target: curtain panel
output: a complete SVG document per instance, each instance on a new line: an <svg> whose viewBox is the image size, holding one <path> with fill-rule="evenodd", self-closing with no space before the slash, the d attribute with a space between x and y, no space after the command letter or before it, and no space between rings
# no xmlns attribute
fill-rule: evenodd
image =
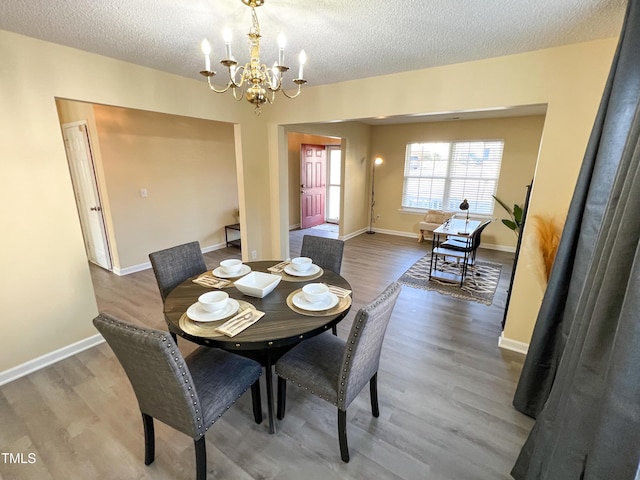
<svg viewBox="0 0 640 480"><path fill-rule="evenodd" d="M630 0L616 53L576 186L554 266L538 317L530 347L514 399L514 407L537 420L512 471L512 476L518 480L533 479L624 479L635 480L639 478L640 446L640 72L640 0Z"/></svg>

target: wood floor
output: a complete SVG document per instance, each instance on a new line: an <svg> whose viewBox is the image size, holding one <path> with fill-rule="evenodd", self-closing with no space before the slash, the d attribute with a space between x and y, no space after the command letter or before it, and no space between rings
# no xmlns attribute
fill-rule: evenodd
<svg viewBox="0 0 640 480"><path fill-rule="evenodd" d="M340 459L337 435L337 416L335 407L291 385L288 390L286 419L277 423L277 434L269 435L267 422L257 425L253 422L250 395L243 396L207 434L208 478L317 480L338 479L451 479L506 479L533 422L510 406L524 356L499 349L497 345L513 254L482 250L478 257L504 265L493 306L455 299L433 292L403 287L385 338L378 377L380 418L371 416L368 388L350 405L347 414L351 463L345 464ZM156 461L147 468L143 462L143 429L137 404L126 377L105 343L37 372L0 387L0 450L12 453L35 454L35 463L14 464L0 458L0 479L195 479L193 440L156 421ZM353 285L353 308L337 331L344 339L358 308L372 299L427 252L429 244L418 244L415 239L378 234L363 234L346 242L342 274ZM131 321L164 329L160 296L151 270L120 277L95 267L92 272L99 308ZM230 248L206 254L207 264L214 268L223 257L239 257L239 250ZM302 232L291 233L291 255L299 254ZM182 339L179 346L186 354L194 347ZM313 231L316 235L333 236L329 231Z"/></svg>

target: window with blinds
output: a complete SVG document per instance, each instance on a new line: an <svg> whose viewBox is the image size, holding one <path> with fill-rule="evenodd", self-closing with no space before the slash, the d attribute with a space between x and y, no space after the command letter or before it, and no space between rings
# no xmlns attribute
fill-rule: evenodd
<svg viewBox="0 0 640 480"><path fill-rule="evenodd" d="M431 209L450 211L458 211L460 203L466 198L470 205L469 213L493 215L494 201L492 195L496 193L500 170L504 142L500 140L486 140L484 141L471 141L420 143L407 144L405 162L402 206L408 208Z"/></svg>

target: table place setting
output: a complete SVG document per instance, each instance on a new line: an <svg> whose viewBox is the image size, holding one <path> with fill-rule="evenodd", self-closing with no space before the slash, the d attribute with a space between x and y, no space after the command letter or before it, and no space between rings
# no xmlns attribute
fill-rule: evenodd
<svg viewBox="0 0 640 480"><path fill-rule="evenodd" d="M236 314L239 308L239 304L237 300L230 298L228 293L218 290L204 293L199 296L197 302L193 304L187 309L186 314L190 319L199 322L209 322L227 319Z"/></svg>
<svg viewBox="0 0 640 480"><path fill-rule="evenodd" d="M302 288L295 291L290 294L287 299L287 305L296 312L304 315L315 316L333 315L341 312L347 309L351 304L351 298L349 294L340 296L330 291L329 286L323 283L309 283ZM342 289L341 294L348 290Z"/></svg>
<svg viewBox="0 0 640 480"><path fill-rule="evenodd" d="M221 260L219 267L215 268L212 272L213 276L225 279L232 279L241 277L251 272L251 266L244 264L240 259L227 259L222 261Z"/></svg>
<svg viewBox="0 0 640 480"><path fill-rule="evenodd" d="M254 306L246 301L230 298L227 292L218 290L205 293L199 296L197 302L188 307L187 311L181 316L179 323L180 327L189 334L207 337L219 336L227 333L217 330L227 324L232 327L231 322L242 318L250 312L257 312ZM242 323L243 329L256 322L263 314L262 312L255 320L245 326L243 321ZM239 329L234 335L240 332ZM250 316L250 321L254 318Z"/></svg>
<svg viewBox="0 0 640 480"><path fill-rule="evenodd" d="M288 264L284 265L279 273L285 281L297 282L313 280L322 276L324 271L321 267L313 263L312 259L308 257L296 257L291 259Z"/></svg>

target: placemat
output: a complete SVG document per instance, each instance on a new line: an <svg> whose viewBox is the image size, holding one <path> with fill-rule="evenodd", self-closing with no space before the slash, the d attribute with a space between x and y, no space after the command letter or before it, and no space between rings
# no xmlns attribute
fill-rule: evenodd
<svg viewBox="0 0 640 480"><path fill-rule="evenodd" d="M215 330L215 329L223 324L228 320L245 310L249 308L256 309L251 303L241 300L237 300L239 304L239 309L232 314L220 320L208 322L198 322L190 319L185 312L181 317L179 321L179 326L187 334L196 336L213 338L214 337L222 337L224 334Z"/></svg>
<svg viewBox="0 0 640 480"><path fill-rule="evenodd" d="M338 297L339 300L336 306L326 310L314 311L305 310L298 307L293 303L293 297L303 290L301 289L297 289L289 294L286 300L287 305L295 312L303 315L312 316L323 316L336 315L346 310L350 307L352 300L350 295L343 297Z"/></svg>

